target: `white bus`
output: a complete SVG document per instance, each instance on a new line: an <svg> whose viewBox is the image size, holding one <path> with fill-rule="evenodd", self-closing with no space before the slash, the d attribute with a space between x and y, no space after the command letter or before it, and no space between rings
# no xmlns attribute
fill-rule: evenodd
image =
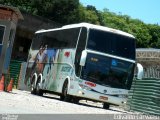
<svg viewBox="0 0 160 120"><path fill-rule="evenodd" d="M91 24L85 23L81 23L77 24L69 25L59 28L46 30L41 30L36 32L30 50L28 61L28 66L27 70L26 79L31 82L31 94L43 95L43 93L54 93L60 95L60 99L65 101L72 102L77 102L82 99L87 99L103 103L103 108L108 109L110 105L122 105L126 103L128 91L131 87L134 74L134 69L136 64L135 57L135 40L134 36L124 32L117 30L109 28ZM143 71L140 69L139 73Z"/></svg>

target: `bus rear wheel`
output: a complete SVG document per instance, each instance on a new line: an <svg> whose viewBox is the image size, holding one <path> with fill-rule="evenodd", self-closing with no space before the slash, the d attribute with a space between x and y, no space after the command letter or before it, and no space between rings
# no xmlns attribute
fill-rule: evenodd
<svg viewBox="0 0 160 120"><path fill-rule="evenodd" d="M36 89L34 84L35 80L35 77L33 77L31 83L31 94L37 95L36 94Z"/></svg>
<svg viewBox="0 0 160 120"><path fill-rule="evenodd" d="M40 96L43 96L43 92L40 88L40 84L39 81L36 85L36 94Z"/></svg>
<svg viewBox="0 0 160 120"><path fill-rule="evenodd" d="M31 86L31 94L37 95L36 94L36 90L33 85L32 83Z"/></svg>
<svg viewBox="0 0 160 120"><path fill-rule="evenodd" d="M110 105L107 103L103 103L103 109L109 109Z"/></svg>

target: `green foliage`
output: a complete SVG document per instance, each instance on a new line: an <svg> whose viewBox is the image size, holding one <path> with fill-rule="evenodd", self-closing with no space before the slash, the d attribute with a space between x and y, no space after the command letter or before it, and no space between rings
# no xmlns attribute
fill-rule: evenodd
<svg viewBox="0 0 160 120"><path fill-rule="evenodd" d="M17 7L21 10L24 11L25 11L34 15L37 15L42 16L47 18L58 22L63 24L67 24L73 21L74 18L75 20L75 14L74 14L76 9L78 9L79 4L79 0L1 0L0 3L1 4Z"/></svg>
<svg viewBox="0 0 160 120"><path fill-rule="evenodd" d="M147 26L149 31L150 37L151 35L151 40L149 44L150 46L151 47L156 48L160 48L160 26L156 25L151 25L151 24Z"/></svg>
<svg viewBox="0 0 160 120"><path fill-rule="evenodd" d="M86 22L95 24L99 24L98 17L95 11L91 10L86 8L81 5L79 5L77 19L78 17L77 22Z"/></svg>
<svg viewBox="0 0 160 120"><path fill-rule="evenodd" d="M136 37L137 43L137 47L147 47L160 48L160 26L158 25L146 24L141 21L137 19L133 19L126 15L122 15L120 12L118 15L114 13L109 11L108 9L104 9L103 11L99 11L93 6L89 5L86 7L79 3L79 0L0 0L0 4L8 5L11 6L18 7L20 10L25 11L34 15L39 15L60 23L64 25L65 24L77 23L82 22L86 22L105 26L121 30L129 33L134 35Z"/></svg>

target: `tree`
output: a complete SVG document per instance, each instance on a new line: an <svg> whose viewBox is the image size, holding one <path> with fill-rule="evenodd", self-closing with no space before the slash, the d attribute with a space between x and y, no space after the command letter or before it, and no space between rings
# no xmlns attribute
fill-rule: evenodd
<svg viewBox="0 0 160 120"><path fill-rule="evenodd" d="M56 21L60 22L58 23L67 24L72 23L76 17L76 16L75 12L76 13L79 6L79 0L56 0L56 1L53 5L51 12L50 12L48 17L53 20Z"/></svg>
<svg viewBox="0 0 160 120"><path fill-rule="evenodd" d="M38 15L40 16L47 17L49 19L56 21L60 23L65 24L69 23L73 21L71 18L75 19L75 15L74 13L78 8L79 4L79 0L1 0L0 3L1 4L17 7L21 10L24 11L25 11L34 15Z"/></svg>
<svg viewBox="0 0 160 120"><path fill-rule="evenodd" d="M150 24L146 27L148 27L149 33L151 35L151 39L150 43L149 43L151 47L158 48L160 48L160 26L156 25L152 25Z"/></svg>
<svg viewBox="0 0 160 120"><path fill-rule="evenodd" d="M77 23L82 22L86 22L105 26L121 30L129 33L134 35L136 37L137 43L137 47L154 47L159 48L160 46L160 26L157 24L154 25L150 24L146 24L144 23L140 20L136 19L132 19L130 16L126 15L122 15L122 13L118 14L118 15L112 12L105 8L103 11L99 11L94 7L96 6L89 5L86 7L79 3L79 0L0 0L0 4L8 5L17 7L21 10L25 11L34 15L38 15L52 20L60 23L64 25L65 24Z"/></svg>
<svg viewBox="0 0 160 120"><path fill-rule="evenodd" d="M85 8L84 6L80 4L78 9L77 16L77 22L86 22L96 24L100 24L99 21L98 17L95 11Z"/></svg>

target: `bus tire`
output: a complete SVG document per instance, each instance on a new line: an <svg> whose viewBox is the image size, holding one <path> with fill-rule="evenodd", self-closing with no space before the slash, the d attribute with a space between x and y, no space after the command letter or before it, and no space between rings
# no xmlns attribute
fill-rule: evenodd
<svg viewBox="0 0 160 120"><path fill-rule="evenodd" d="M67 94L68 90L68 82L67 79L64 83L62 93L61 99L62 99L67 102L71 102L71 96Z"/></svg>
<svg viewBox="0 0 160 120"><path fill-rule="evenodd" d="M79 98L75 97L72 98L73 103L78 104L79 102Z"/></svg>
<svg viewBox="0 0 160 120"><path fill-rule="evenodd" d="M64 94L60 95L60 100L63 101L64 101L64 96L62 95Z"/></svg>
<svg viewBox="0 0 160 120"><path fill-rule="evenodd" d="M34 86L31 85L31 94L37 95L36 94L36 89L32 87Z"/></svg>
<svg viewBox="0 0 160 120"><path fill-rule="evenodd" d="M43 90L40 89L40 81L38 81L36 85L36 94L40 96L43 96Z"/></svg>
<svg viewBox="0 0 160 120"><path fill-rule="evenodd" d="M34 87L35 81L35 77L33 77L31 83L31 94L37 95L36 94L36 88Z"/></svg>
<svg viewBox="0 0 160 120"><path fill-rule="evenodd" d="M103 103L103 109L109 109L110 105L107 103Z"/></svg>

